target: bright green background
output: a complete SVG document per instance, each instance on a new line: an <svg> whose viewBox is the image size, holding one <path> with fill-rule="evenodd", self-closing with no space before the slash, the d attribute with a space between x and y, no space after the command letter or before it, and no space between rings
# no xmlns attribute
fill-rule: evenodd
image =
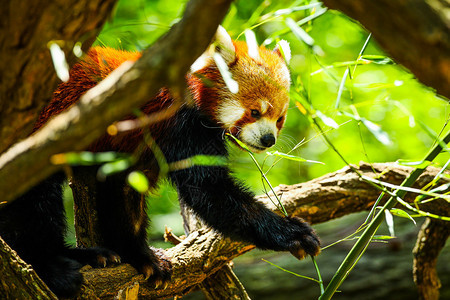
<svg viewBox="0 0 450 300"><path fill-rule="evenodd" d="M298 21L325 10L323 6L287 13L281 9L296 8L317 1L270 1L241 0L234 3L223 24L233 38L244 39L243 31L251 27L256 34L258 42L266 44L268 48L273 48L277 39L286 39L290 44L293 57L290 66L293 83L291 90L291 102L287 123L274 150L286 153L303 140L308 141L290 153L311 160L319 161L325 164L302 163L282 160L269 172L268 177L274 187L279 184L292 184L306 181L339 169L347 164L327 145L322 136L324 132L345 159L350 163L357 164L361 161L372 162L390 162L400 160L419 161L432 145L435 136L440 133L448 118L448 102L417 81L411 73L386 58L383 63L377 64L370 61L356 67L350 65L351 78L347 78L338 107L336 103L340 83L346 68L342 63L355 62L368 36L367 32L358 24L339 12L329 11L301 26L315 41L311 47L294 35L286 25L286 17ZM99 36L96 44L129 50L142 50L149 46L180 18L186 1L162 0L121 0L115 14ZM149 212L153 222L151 237L159 241L165 224L175 229L176 233L183 234L176 193L168 184L163 184L161 189L152 193ZM232 167L237 177L243 179L258 195L264 192L259 172L247 154L231 146ZM363 55L385 55L372 38ZM328 126L316 115L316 109L340 125L337 129ZM375 134L354 116L358 116L379 126ZM304 115L296 106L298 101L310 112ZM448 159L448 154L443 154L436 161L441 164ZM275 160L270 156L265 162L266 169ZM265 154L257 154L257 159L261 163L265 160ZM312 122L315 117L323 130L318 129ZM381 143L382 138L388 138L388 143Z"/></svg>

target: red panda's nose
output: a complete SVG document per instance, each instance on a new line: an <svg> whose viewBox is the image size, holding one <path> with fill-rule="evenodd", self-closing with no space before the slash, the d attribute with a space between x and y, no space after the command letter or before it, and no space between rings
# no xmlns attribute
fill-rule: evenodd
<svg viewBox="0 0 450 300"><path fill-rule="evenodd" d="M261 137L260 140L261 144L265 147L270 147L274 145L276 141L276 140L273 134L271 132L270 134L266 134Z"/></svg>

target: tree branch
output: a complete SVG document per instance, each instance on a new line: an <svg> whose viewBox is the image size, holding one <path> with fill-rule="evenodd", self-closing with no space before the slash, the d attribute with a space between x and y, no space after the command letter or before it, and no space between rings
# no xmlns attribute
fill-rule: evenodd
<svg viewBox="0 0 450 300"><path fill-rule="evenodd" d="M47 43L56 40L66 54L69 62L74 62L74 55L72 50L76 42L82 42L83 51L89 48L107 19L117 0L78 0L54 1L3 0L0 12L0 83L0 139L0 154L15 142L28 136L42 107L48 103L59 81L54 70Z"/></svg>
<svg viewBox="0 0 450 300"><path fill-rule="evenodd" d="M132 109L141 106L155 95L162 86L170 86L172 93L179 100L182 93L184 82L184 77L193 61L198 58L210 42L219 24L228 10L231 0L191 0L187 5L182 20L171 28L169 32L143 53L142 57L134 64L126 63L117 69L106 79L82 96L78 104L53 119L33 135L12 147L0 157L0 200L5 201L10 201L57 170L56 166L50 164L52 155L65 152L85 149L90 144L104 133L107 126L113 122L131 113Z"/></svg>
<svg viewBox="0 0 450 300"><path fill-rule="evenodd" d="M423 225L419 233L415 247L413 251L414 256L413 271L413 275L414 281L418 289L420 299L427 300L439 300L439 288L442 286L436 271L436 263L440 252L445 245L447 239L450 235L450 226L449 222L442 221L431 219L427 219Z"/></svg>
<svg viewBox="0 0 450 300"><path fill-rule="evenodd" d="M24 262L0 237L0 272L1 276L0 285L0 299L44 299L55 300L57 298L37 275L30 265Z"/></svg>
<svg viewBox="0 0 450 300"><path fill-rule="evenodd" d="M164 290L149 286L139 274L131 267L127 265L103 269L88 269L84 274L88 282L95 287L95 292L98 297L114 296L114 291L111 287L124 287L139 282L141 295L156 298L165 298L176 295L182 295L224 266L232 259L254 248L254 246L232 241L223 237L209 228L203 227L193 232L181 243L166 251L166 255L171 257L174 271L173 278L169 286ZM276 188L277 193L282 195L282 201L289 214L301 217L314 224L337 218L345 215L370 209L379 195L379 190L363 181L350 168L346 167L341 170L307 182L290 186L280 186ZM371 166L363 163L357 169L364 175L394 184L398 184L408 175L412 168L402 167L395 164L375 164ZM420 206L421 209L450 217L450 204L445 200L439 199ZM418 180L414 187L421 188L434 179L438 170L430 167ZM408 193L404 201L413 202L416 195ZM273 208L266 196L260 196L259 199ZM444 184L450 182L448 178L442 178L439 183Z"/></svg>
<svg viewBox="0 0 450 300"><path fill-rule="evenodd" d="M397 61L406 67L423 83L435 89L441 95L450 98L450 16L447 12L450 7L448 0L429 0L421 1L411 0L399 1L381 0L377 1L359 0L324 0L325 5L331 8L339 10L358 21L370 31L381 46L387 52Z"/></svg>
<svg viewBox="0 0 450 300"><path fill-rule="evenodd" d="M232 299L251 300L242 284L234 273L229 263L227 264L212 275L204 279L198 286L208 300L221 299ZM183 218L183 222L186 235L189 235L191 232L207 226L204 223L189 206L187 206L184 200L180 198L180 204L181 214ZM167 238L168 234L165 234L165 239Z"/></svg>

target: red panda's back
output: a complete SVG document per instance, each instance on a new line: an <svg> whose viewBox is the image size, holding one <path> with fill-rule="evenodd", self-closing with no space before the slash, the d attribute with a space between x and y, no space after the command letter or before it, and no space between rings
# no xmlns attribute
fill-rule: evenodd
<svg viewBox="0 0 450 300"><path fill-rule="evenodd" d="M142 55L138 52L131 52L118 50L110 48L95 47L90 49L85 57L81 61L74 65L70 72L70 77L69 81L61 83L55 91L53 97L48 106L44 108L38 118L33 131L35 131L41 127L53 116L62 112L78 101L85 92L96 85L121 64L128 60L135 61Z"/></svg>

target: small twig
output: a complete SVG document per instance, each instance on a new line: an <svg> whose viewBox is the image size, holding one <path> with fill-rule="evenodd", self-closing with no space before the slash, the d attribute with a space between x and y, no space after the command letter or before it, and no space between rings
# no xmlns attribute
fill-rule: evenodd
<svg viewBox="0 0 450 300"><path fill-rule="evenodd" d="M164 240L173 244L173 245L177 245L183 242L184 238L180 237L177 236L173 233L172 228L165 226L164 236Z"/></svg>

